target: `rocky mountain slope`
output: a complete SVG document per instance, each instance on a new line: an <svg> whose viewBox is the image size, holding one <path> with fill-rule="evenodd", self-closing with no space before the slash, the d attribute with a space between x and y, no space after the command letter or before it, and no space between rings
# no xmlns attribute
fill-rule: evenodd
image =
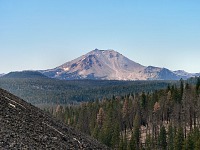
<svg viewBox="0 0 200 150"><path fill-rule="evenodd" d="M0 74L0 77L4 76L6 74Z"/></svg>
<svg viewBox="0 0 200 150"><path fill-rule="evenodd" d="M195 77L196 75L196 77L200 76L200 73L190 73L186 72L183 70L178 70L173 72L175 73L175 74L182 77L183 78L188 78Z"/></svg>
<svg viewBox="0 0 200 150"><path fill-rule="evenodd" d="M76 59L66 63L54 69L44 71L43 73L47 76L55 78L64 79L68 79L66 80L73 79L100 79L119 80L137 79L142 79L141 75L137 73L145 69L145 67L139 64L132 61L120 54L112 50L107 51L101 50L96 50L90 52Z"/></svg>
<svg viewBox="0 0 200 150"><path fill-rule="evenodd" d="M0 89L0 149L57 149L61 150L72 149L108 149L107 147L99 143L91 138L80 133L58 121L56 119L45 113L41 110L29 104L15 96L9 93L4 90Z"/></svg>
<svg viewBox="0 0 200 150"><path fill-rule="evenodd" d="M49 77L54 78L65 80L80 79L93 79L116 80L179 80L180 78L187 79L187 78L195 76L197 74L182 73L184 72L176 71L174 72L168 69L150 66L144 66L133 61L127 58L121 54L113 50L100 50L96 49L78 58L73 60L53 69L45 70L41 71L43 74Z"/></svg>

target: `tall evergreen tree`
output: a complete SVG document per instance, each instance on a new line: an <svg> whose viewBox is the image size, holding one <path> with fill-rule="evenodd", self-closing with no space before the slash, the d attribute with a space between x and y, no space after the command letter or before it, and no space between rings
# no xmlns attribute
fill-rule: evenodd
<svg viewBox="0 0 200 150"><path fill-rule="evenodd" d="M132 132L131 138L129 142L129 150L137 150L137 146L135 136L134 138L134 133Z"/></svg>
<svg viewBox="0 0 200 150"><path fill-rule="evenodd" d="M114 122L116 123L112 126L114 126L113 129L112 137L111 142L112 148L115 149L116 147L116 150L119 146L120 138L120 130L119 123L118 122Z"/></svg>
<svg viewBox="0 0 200 150"><path fill-rule="evenodd" d="M152 139L150 135L148 135L146 136L145 145L145 150L152 150L153 147L152 146L153 144Z"/></svg>
<svg viewBox="0 0 200 150"><path fill-rule="evenodd" d="M184 88L184 82L182 78L180 80L180 102L182 100Z"/></svg>
<svg viewBox="0 0 200 150"><path fill-rule="evenodd" d="M103 108L101 107L99 110L98 114L97 115L97 123L99 128L101 128L103 124L103 122L105 118L105 116Z"/></svg>
<svg viewBox="0 0 200 150"><path fill-rule="evenodd" d="M200 77L197 78L196 89L196 93L199 94L200 81Z"/></svg>
<svg viewBox="0 0 200 150"><path fill-rule="evenodd" d="M183 128L181 127L179 127L177 133L175 137L174 150L182 150L183 149L184 141L184 137Z"/></svg>
<svg viewBox="0 0 200 150"><path fill-rule="evenodd" d="M191 133L189 133L189 134L185 140L184 143L183 149L186 150L194 150L195 146L194 140L191 135Z"/></svg>
<svg viewBox="0 0 200 150"><path fill-rule="evenodd" d="M170 150L174 150L174 138L175 138L174 134L174 130L171 124L170 124L168 128L168 140L167 138L168 144L168 149Z"/></svg>
<svg viewBox="0 0 200 150"><path fill-rule="evenodd" d="M134 142L136 149L139 149L140 143L140 121L139 114L136 114L134 121L133 134L134 140L135 144Z"/></svg>
<svg viewBox="0 0 200 150"><path fill-rule="evenodd" d="M145 109L147 104L146 97L145 93L143 92L142 91L141 100L141 106L144 110Z"/></svg>
<svg viewBox="0 0 200 150"><path fill-rule="evenodd" d="M194 150L200 150L200 138L197 138L199 139L195 141L195 146Z"/></svg>
<svg viewBox="0 0 200 150"><path fill-rule="evenodd" d="M160 130L160 133L158 138L159 146L163 149L161 150L166 150L167 146L167 137L166 130L164 126L162 126Z"/></svg>

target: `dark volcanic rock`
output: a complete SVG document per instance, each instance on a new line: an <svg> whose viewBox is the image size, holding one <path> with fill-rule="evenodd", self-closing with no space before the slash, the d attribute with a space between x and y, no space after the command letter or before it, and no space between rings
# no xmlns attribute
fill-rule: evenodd
<svg viewBox="0 0 200 150"><path fill-rule="evenodd" d="M4 90L0 89L0 149L54 149L58 150L75 149L108 149L107 147L101 144L95 140L74 130L74 129L70 127L65 125L49 115L45 113L41 110L29 104L15 96L9 93Z"/></svg>

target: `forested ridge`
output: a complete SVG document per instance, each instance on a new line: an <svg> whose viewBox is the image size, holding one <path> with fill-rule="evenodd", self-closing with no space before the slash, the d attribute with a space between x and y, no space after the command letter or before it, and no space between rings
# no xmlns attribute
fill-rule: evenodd
<svg viewBox="0 0 200 150"><path fill-rule="evenodd" d="M28 72L21 74L16 74L18 75L12 73L0 79L0 87L10 92L15 95L16 95L33 104L61 104L78 103L84 101L92 101L96 99L101 99L105 97L110 99L114 94L114 96L121 95L126 95L130 93L136 93L142 90L146 92L151 92L155 90L166 88L168 84L174 83L177 81L126 81L104 80L74 80L68 81L46 78L37 74L32 74L27 77Z"/></svg>
<svg viewBox="0 0 200 150"><path fill-rule="evenodd" d="M81 105L70 105L65 107L58 105L56 109L50 108L46 108L46 111L48 111L66 123L73 126L79 130L92 136L113 149L130 150L146 149L149 150L155 149L184 150L200 150L200 132L199 128L200 114L200 78L196 78L186 82L180 79L179 84L170 85L165 89L158 90L153 92L144 92L125 95L127 96L114 96L108 99L97 100L92 102L81 103ZM188 84L190 83L194 83L195 80L196 84Z"/></svg>

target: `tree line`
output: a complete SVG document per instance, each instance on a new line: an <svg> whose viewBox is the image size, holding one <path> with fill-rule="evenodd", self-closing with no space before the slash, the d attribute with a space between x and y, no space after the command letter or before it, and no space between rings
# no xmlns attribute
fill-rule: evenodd
<svg viewBox="0 0 200 150"><path fill-rule="evenodd" d="M200 132L199 128L200 114L200 78L198 78L195 85L187 83L182 80L179 81L179 85L170 85L165 89L155 91L150 93L148 92L144 92L133 94L129 94L125 96L114 96L109 99L96 100L92 102L85 102L78 105L70 105L66 107L59 105L55 109L51 108L45 109L67 124L95 138L101 142L114 149L129 150L147 149L148 150L154 149L185 150L200 150Z"/></svg>
<svg viewBox="0 0 200 150"><path fill-rule="evenodd" d="M136 93L142 90L147 91L152 91L164 88L166 88L168 84L172 82L177 82L175 81L124 81L92 80L75 80L67 81L48 78L41 77L40 79L39 77L29 78L30 77L24 78L27 74L18 75L12 74L8 77L0 78L0 87L25 100L30 103L35 104L64 104L77 103L85 101L92 101L95 99L102 99L105 97L110 98L114 95L125 95L132 92ZM32 75L35 76L35 74Z"/></svg>

